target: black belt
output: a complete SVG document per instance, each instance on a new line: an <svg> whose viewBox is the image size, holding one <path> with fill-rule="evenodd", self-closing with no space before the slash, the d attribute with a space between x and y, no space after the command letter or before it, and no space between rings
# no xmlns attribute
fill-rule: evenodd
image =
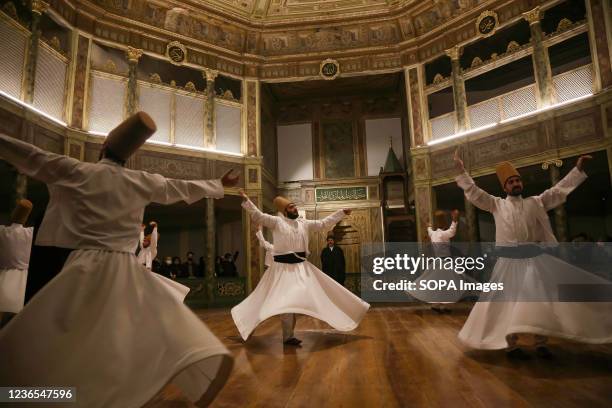
<svg viewBox="0 0 612 408"><path fill-rule="evenodd" d="M496 256L505 258L518 259L522 259L533 258L542 254L545 253L544 249L539 246L535 245L518 245L520 246L506 247L500 246L496 247L495 252Z"/></svg>
<svg viewBox="0 0 612 408"><path fill-rule="evenodd" d="M301 259L306 257L306 253L304 252L299 252L295 253L291 253L282 255L275 255L274 257L274 261L279 263L292 264L304 262L304 259Z"/></svg>

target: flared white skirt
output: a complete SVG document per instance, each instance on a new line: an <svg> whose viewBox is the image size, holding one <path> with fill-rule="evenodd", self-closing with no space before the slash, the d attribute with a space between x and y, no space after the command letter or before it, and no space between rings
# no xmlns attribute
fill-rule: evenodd
<svg viewBox="0 0 612 408"><path fill-rule="evenodd" d="M560 285L606 285L610 282L596 275L567 263L546 253L533 258L519 259L499 258L492 273L491 282L502 282L504 286L504 293L486 295L487 301L479 301L474 306L458 337L467 346L478 349L502 349L508 347L506 336L513 334L527 333L568 339L579 342L597 344L612 342L612 302L560 302Z"/></svg>
<svg viewBox="0 0 612 408"><path fill-rule="evenodd" d="M15 386L53 386L76 387L76 407L141 407L169 383L177 385L187 397L200 406L210 402L226 381L231 369L232 360L228 351L195 314L182 303L189 289L149 271L139 264L134 254L100 250L76 250L71 253L62 271L29 302L24 308L0 333L0 349L3 353L0 368L0 384Z"/></svg>
<svg viewBox="0 0 612 408"><path fill-rule="evenodd" d="M326 322L335 329L341 331L350 331L356 328L368 310L370 305L362 300L307 261L295 264L274 263L266 272L253 292L242 302L230 311L242 338L246 340L255 328L263 321L273 316L288 313L304 314Z"/></svg>
<svg viewBox="0 0 612 408"><path fill-rule="evenodd" d="M0 312L5 312L16 313L20 312L24 305L25 291L28 271L19 269L0 269Z"/></svg>

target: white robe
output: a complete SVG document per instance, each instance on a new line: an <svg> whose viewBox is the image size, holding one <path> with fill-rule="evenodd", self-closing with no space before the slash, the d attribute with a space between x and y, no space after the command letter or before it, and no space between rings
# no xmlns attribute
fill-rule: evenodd
<svg viewBox="0 0 612 408"><path fill-rule="evenodd" d="M515 259L502 257L497 260L490 281L504 283L504 300L481 301L476 303L459 334L459 339L468 346L479 349L502 349L509 346L506 337L513 334L524 333L557 337L593 344L612 342L612 304L601 302L559 302L554 291L560 284L582 283L603 284L609 282L547 254L542 254L531 258ZM553 234L547 212L565 202L567 195L586 179L586 174L575 168L557 184L539 195L526 198L510 196L504 199L490 195L478 187L467 173L457 176L456 180L470 202L482 210L492 212L496 227L496 246L515 246L522 243L543 243L547 245L555 245L557 241ZM535 302L521 301L527 298L539 301ZM511 300L514 295L518 300Z"/></svg>
<svg viewBox="0 0 612 408"><path fill-rule="evenodd" d="M158 236L157 227L155 227L152 232L149 246L145 248L143 247L144 239L144 231L141 231L139 240L140 246L140 250L138 254L138 260L139 264L144 265L147 269L151 270L153 261L157 255Z"/></svg>
<svg viewBox="0 0 612 408"><path fill-rule="evenodd" d="M18 313L23 308L30 254L33 236L33 227L24 228L23 225L15 223L9 226L0 226L0 312Z"/></svg>
<svg viewBox="0 0 612 408"><path fill-rule="evenodd" d="M257 237L260 243L260 247L264 248L265 252L264 265L268 267L270 267L274 261L272 253L274 249L273 244L269 243L265 238L263 235L262 231L257 230L256 234L256 238Z"/></svg>
<svg viewBox="0 0 612 408"><path fill-rule="evenodd" d="M75 407L141 407L170 382L178 386L188 398L200 404L210 400L227 380L232 363L230 353L194 313L182 303L189 289L157 274L150 274L137 260L134 251L138 241L145 206L152 202L168 204L183 200L192 203L206 197L223 197L223 187L220 181L191 181L167 179L163 176L125 168L105 158L97 163L84 163L74 159L44 151L31 145L0 134L0 156L23 173L48 185L50 200L37 237L37 245L74 248L60 273L42 289L0 333L2 360L0 367L0 383L15 386L73 386L77 388Z"/></svg>
<svg viewBox="0 0 612 408"><path fill-rule="evenodd" d="M310 316L324 321L337 330L348 331L355 329L369 308L368 304L329 277L309 262L305 261L300 263L290 264L274 262L267 270L253 292L242 302L230 311L242 338L246 340L252 332L261 322L275 315L296 313ZM308 232L329 230L344 217L344 212L340 210L322 220L306 220L302 218L292 220L282 215L274 216L264 214L250 201L246 201L243 206L256 224L260 224L273 230L273 255L278 255L302 252L308 253Z"/></svg>
<svg viewBox="0 0 612 408"><path fill-rule="evenodd" d="M433 267L425 270L415 282L417 290L408 291L409 294L421 301L431 303L455 303L470 294L471 292L461 289L462 282L475 282L474 279L464 274L458 274L451 270L440 269ZM428 227L428 231L435 257L451 257L450 244L450 240L455 236L457 228L457 221L452 221L451 226L446 230ZM425 285L427 281L439 281L452 282L457 289L454 291L449 283L444 289L438 290L421 289L422 281Z"/></svg>

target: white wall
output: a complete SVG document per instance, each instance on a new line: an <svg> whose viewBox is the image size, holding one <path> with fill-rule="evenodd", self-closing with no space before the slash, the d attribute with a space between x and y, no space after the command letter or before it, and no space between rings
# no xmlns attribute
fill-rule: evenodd
<svg viewBox="0 0 612 408"><path fill-rule="evenodd" d="M366 137L366 147L368 174L370 177L379 175L380 167L384 166L389 147L389 137L391 137L393 149L401 163L403 155L401 120L401 118L385 118L383 119L373 119L365 121Z"/></svg>
<svg viewBox="0 0 612 408"><path fill-rule="evenodd" d="M278 165L279 181L283 182L287 181L308 180L313 179L312 137L311 130L311 123L305 124L277 126L278 142Z"/></svg>

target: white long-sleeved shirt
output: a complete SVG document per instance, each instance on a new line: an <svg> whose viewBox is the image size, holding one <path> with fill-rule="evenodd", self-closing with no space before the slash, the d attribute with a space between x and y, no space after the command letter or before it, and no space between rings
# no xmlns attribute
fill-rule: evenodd
<svg viewBox="0 0 612 408"><path fill-rule="evenodd" d="M250 200L243 202L242 206L250 215L254 223L263 225L273 231L273 255L277 255L288 254L294 252L304 252L309 254L309 232L329 230L345 216L343 210L339 210L321 220L307 220L300 217L293 220L286 217L280 213L275 216L262 213Z"/></svg>
<svg viewBox="0 0 612 408"><path fill-rule="evenodd" d="M561 180L554 186L546 190L541 195L524 198L520 196L509 196L504 199L492 196L476 186L472 178L466 172L456 177L456 182L464 191L466 197L472 204L481 209L493 213L496 229L496 244L513 244L534 242L553 243L557 242L553 232L547 212L565 202L567 196L587 178L586 174L575 167Z"/></svg>
<svg viewBox="0 0 612 408"><path fill-rule="evenodd" d="M436 228L435 231L432 227L428 227L428 233L436 256L443 257L449 256L451 255L449 242L455 236L457 227L457 222L452 220L451 226L445 230Z"/></svg>
<svg viewBox="0 0 612 408"><path fill-rule="evenodd" d="M160 175L125 168L106 158L96 163L84 163L75 159L45 151L25 142L0 134L0 158L7 161L23 174L47 184L50 197L48 206L36 240L36 245L80 249L102 249L131 252L137 247L144 209L150 203L170 204L181 201L192 203L205 197L222 198L224 194L223 187L220 180L183 180L169 179Z"/></svg>
<svg viewBox="0 0 612 408"><path fill-rule="evenodd" d="M28 268L33 236L33 227L24 227L20 224L14 223L8 226L0 225L0 269L10 269L27 270Z"/></svg>
<svg viewBox="0 0 612 408"><path fill-rule="evenodd" d="M256 231L256 236L261 244L259 245L265 249L265 257L264 264L268 267L272 265L273 261L273 255L272 255L274 248L273 244L272 244L265 239L261 230Z"/></svg>
<svg viewBox="0 0 612 408"><path fill-rule="evenodd" d="M157 255L158 236L157 227L154 227L152 232L149 246L145 248L143 247L144 241L144 232L145 231L141 230L140 237L140 250L138 254L138 262L144 265L148 269L152 269L152 262Z"/></svg>

